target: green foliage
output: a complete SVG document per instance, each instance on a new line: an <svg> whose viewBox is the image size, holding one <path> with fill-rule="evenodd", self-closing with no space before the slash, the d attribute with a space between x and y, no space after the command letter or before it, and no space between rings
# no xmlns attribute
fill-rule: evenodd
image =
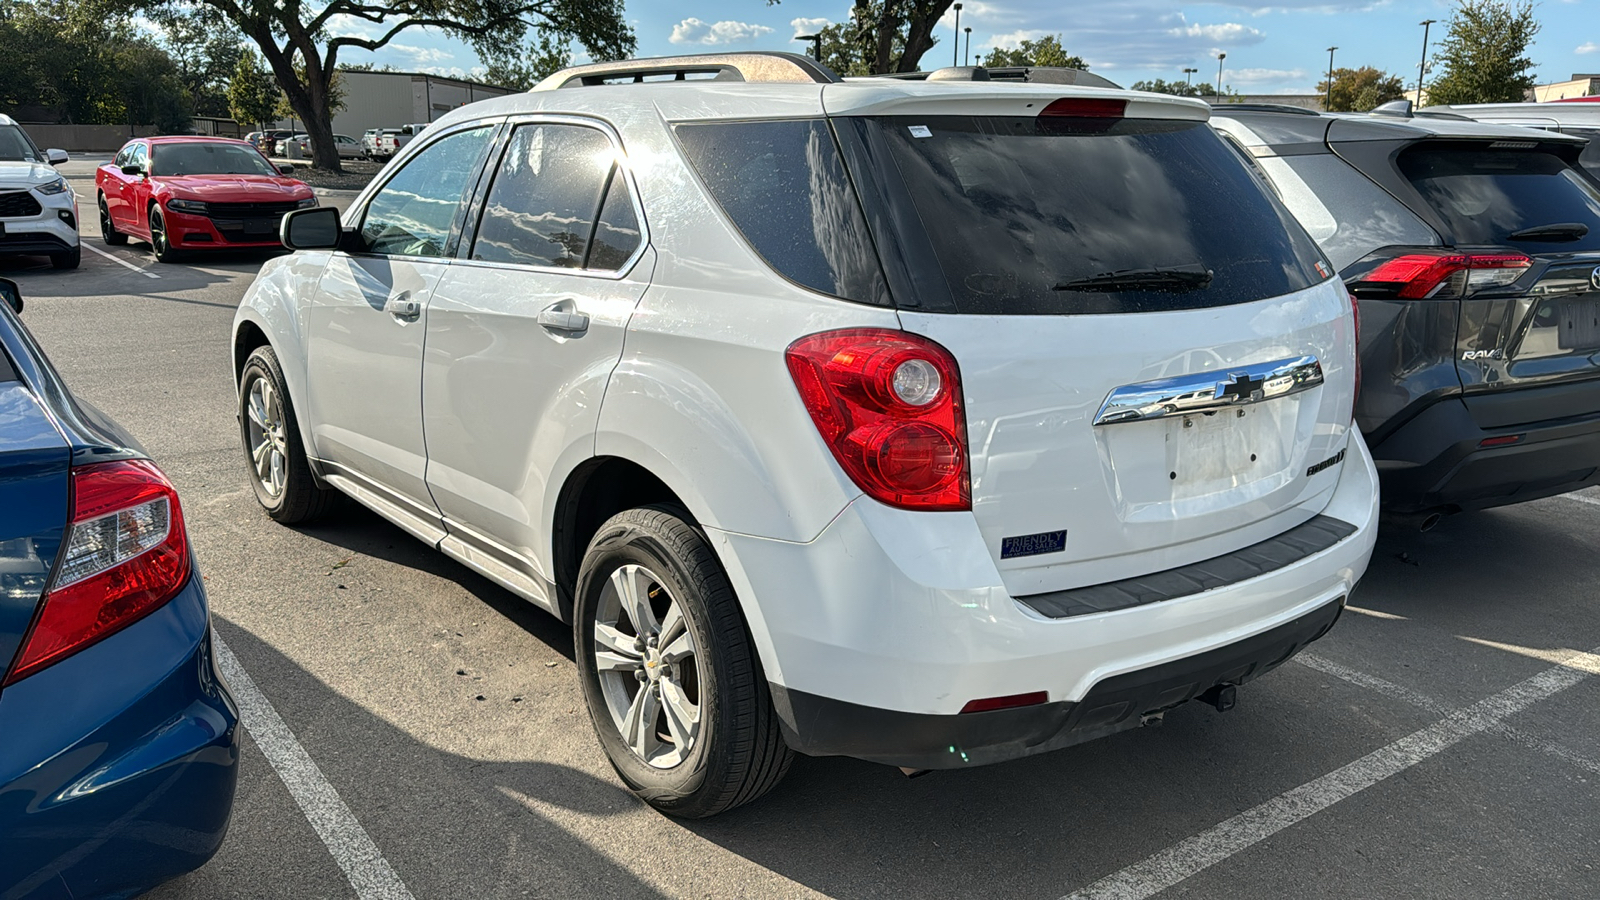
<svg viewBox="0 0 1600 900"><path fill-rule="evenodd" d="M569 39L541 28L536 30L535 36L520 53L490 53L483 57L487 65L483 80L490 83L518 90L528 90L548 76L571 65L573 56Z"/></svg>
<svg viewBox="0 0 1600 900"><path fill-rule="evenodd" d="M226 99L231 117L248 128L261 127L274 118L281 93L273 76L262 65L259 55L247 49L239 57L226 90Z"/></svg>
<svg viewBox="0 0 1600 900"><path fill-rule="evenodd" d="M240 34L212 10L197 8L187 13L176 16L163 23L160 44L174 62L178 76L192 100L197 115L225 117L229 115L227 92L229 82L244 49Z"/></svg>
<svg viewBox="0 0 1600 900"><path fill-rule="evenodd" d="M822 36L822 62L841 75L863 75L918 71L923 56L939 42L932 31L955 0L854 0L848 20L827 26L819 32Z"/></svg>
<svg viewBox="0 0 1600 900"><path fill-rule="evenodd" d="M1535 84L1533 72L1536 65L1526 54L1539 28L1531 0L1459 0L1448 24L1448 32L1435 56L1435 62L1442 67L1442 75L1427 87L1427 101L1431 104L1462 104L1522 101Z"/></svg>
<svg viewBox="0 0 1600 900"><path fill-rule="evenodd" d="M1062 46L1059 35L1049 35L1036 40L1023 40L1017 48L995 48L979 63L985 67L1056 67L1086 70L1090 67L1080 56L1068 55Z"/></svg>
<svg viewBox="0 0 1600 900"><path fill-rule="evenodd" d="M1173 81L1169 82L1159 78L1152 81L1139 81L1130 86L1132 90L1143 91L1189 97L1196 97L1209 96L1212 92L1211 85L1195 85L1188 83Z"/></svg>
<svg viewBox="0 0 1600 900"><path fill-rule="evenodd" d="M1333 70L1331 101L1327 79L1318 83L1317 90L1331 112L1367 112L1382 104L1403 98L1405 90L1402 78L1368 65L1357 69L1337 68Z"/></svg>
<svg viewBox="0 0 1600 900"><path fill-rule="evenodd" d="M107 16L90 2L64 2L60 0L5 0L0 3L0 103L10 112L25 106L33 115L44 115L63 123L94 124L153 124L164 131L184 131L190 123L191 100L171 57L151 40L137 32L126 17Z"/></svg>

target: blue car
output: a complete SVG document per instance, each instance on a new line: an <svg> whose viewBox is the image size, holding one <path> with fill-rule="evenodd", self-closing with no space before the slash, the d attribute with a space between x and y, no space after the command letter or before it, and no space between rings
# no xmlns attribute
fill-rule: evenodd
<svg viewBox="0 0 1600 900"><path fill-rule="evenodd" d="M238 712L214 661L207 602L173 486L125 431L94 408L72 397L17 316L23 304L15 282L0 281L0 435L0 843L0 900L40 900L131 897L206 863L222 842L231 814L239 755Z"/></svg>

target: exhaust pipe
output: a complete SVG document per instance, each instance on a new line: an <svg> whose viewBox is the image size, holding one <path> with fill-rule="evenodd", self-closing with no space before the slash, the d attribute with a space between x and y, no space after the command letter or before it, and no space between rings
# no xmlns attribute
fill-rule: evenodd
<svg viewBox="0 0 1600 900"><path fill-rule="evenodd" d="M1216 684L1195 698L1213 707L1219 712L1228 712L1237 704L1237 687L1232 684Z"/></svg>
<svg viewBox="0 0 1600 900"><path fill-rule="evenodd" d="M1419 526L1420 531L1424 533L1428 532L1435 528L1443 518L1443 514L1435 512L1424 517Z"/></svg>

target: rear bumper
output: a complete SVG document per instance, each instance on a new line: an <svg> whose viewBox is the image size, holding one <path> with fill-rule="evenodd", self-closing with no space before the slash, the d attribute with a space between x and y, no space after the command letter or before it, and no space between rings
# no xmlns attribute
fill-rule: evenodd
<svg viewBox="0 0 1600 900"><path fill-rule="evenodd" d="M4 690L0 703L0 835L4 835L4 865L0 865L0 898L130 897L204 864L221 845L231 814L239 754L238 713L214 665L205 596L197 576L176 598L145 618L97 644Z"/></svg>
<svg viewBox="0 0 1600 900"><path fill-rule="evenodd" d="M707 529L743 604L790 745L810 755L845 755L919 768L946 768L996 762L1076 743L1139 724L1143 714L1182 703L1218 683L1241 683L1282 662L1328 627L1366 568L1376 537L1377 483L1370 457L1356 435L1329 503L1318 512L1354 527L1347 537L1281 568L1194 594L1110 611L1049 618L1009 595L970 513L910 513L858 499L809 544L774 541ZM968 701L1040 692L1048 696L1043 706L1001 712L960 714Z"/></svg>
<svg viewBox="0 0 1600 900"><path fill-rule="evenodd" d="M1432 404L1373 449L1380 475L1385 508L1398 513L1482 509L1536 499L1600 484L1600 403L1594 403L1587 392L1574 392L1570 386L1518 389L1486 398L1451 397ZM1545 418L1530 424L1514 424L1518 407ZM1520 436L1516 443L1493 447L1480 446L1485 439Z"/></svg>

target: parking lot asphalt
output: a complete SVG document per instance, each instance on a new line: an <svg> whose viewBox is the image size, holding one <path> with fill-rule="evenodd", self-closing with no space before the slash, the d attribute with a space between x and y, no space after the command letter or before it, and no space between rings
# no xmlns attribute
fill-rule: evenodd
<svg viewBox="0 0 1600 900"><path fill-rule="evenodd" d="M104 248L94 231L92 159L64 167L79 194L90 252L77 272L52 272L44 260L0 261L0 274L18 280L28 304L23 317L74 389L131 428L177 485L248 727L232 830L217 857L205 867L148 895L155 898L842 897L1190 897L1597 897L1600 889L1600 490L1447 520L1432 532L1388 528L1348 613L1307 655L1240 689L1238 707L1226 715L1193 703L1167 714L1164 724L1014 763L907 780L894 769L843 759L798 758L788 779L765 799L706 823L664 819L625 793L594 740L575 677L569 628L355 506L309 528L281 528L258 510L241 463L228 349L232 315L262 257L234 254L156 265L143 244Z"/></svg>

